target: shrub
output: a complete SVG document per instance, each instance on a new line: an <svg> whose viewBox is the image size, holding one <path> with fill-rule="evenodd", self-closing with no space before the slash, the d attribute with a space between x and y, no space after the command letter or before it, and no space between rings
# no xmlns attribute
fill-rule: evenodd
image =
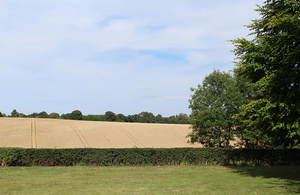
<svg viewBox="0 0 300 195"><path fill-rule="evenodd" d="M88 165L102 166L117 165L121 166L126 165L183 165L252 165L300 165L300 149L275 149L271 150L257 149L235 149L213 148L174 148L166 149L160 148L156 149L152 148L111 149L97 149L93 148L71 149L34 149L12 148L0 148L0 161L2 166L61 166Z"/></svg>

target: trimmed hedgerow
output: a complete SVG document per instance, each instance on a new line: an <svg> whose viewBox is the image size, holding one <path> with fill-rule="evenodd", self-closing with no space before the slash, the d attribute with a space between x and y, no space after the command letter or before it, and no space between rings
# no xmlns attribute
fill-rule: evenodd
<svg viewBox="0 0 300 195"><path fill-rule="evenodd" d="M121 166L154 165L237 165L300 165L300 149L275 149L271 150L261 149L235 149L213 148L172 148L168 149L158 148L142 148L120 149L97 149L93 148L73 149L35 149L13 148L0 148L0 161L2 166L67 166L82 165L87 166L91 165L98 166L104 166L117 165Z"/></svg>

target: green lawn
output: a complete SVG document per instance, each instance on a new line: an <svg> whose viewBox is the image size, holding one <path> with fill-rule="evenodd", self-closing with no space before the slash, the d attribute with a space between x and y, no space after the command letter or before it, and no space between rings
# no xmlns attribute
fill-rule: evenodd
<svg viewBox="0 0 300 195"><path fill-rule="evenodd" d="M73 194L174 194L240 194L260 194L264 195L269 194L295 194L300 193L300 166L260 167L231 167L195 166L172 166L150 167L95 167L78 166L74 167L0 167L0 194Z"/></svg>

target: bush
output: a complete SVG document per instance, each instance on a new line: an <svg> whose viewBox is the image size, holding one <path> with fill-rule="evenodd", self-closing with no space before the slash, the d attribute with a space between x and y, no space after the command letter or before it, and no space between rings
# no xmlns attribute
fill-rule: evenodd
<svg viewBox="0 0 300 195"><path fill-rule="evenodd" d="M300 149L276 149L272 150L256 149L235 149L213 148L174 148L166 149L142 148L120 149L97 149L93 148L73 149L34 149L12 148L0 148L0 161L2 166L64 166L85 165L103 166L118 165L118 166L129 165L133 166L146 165L227 165L300 165Z"/></svg>

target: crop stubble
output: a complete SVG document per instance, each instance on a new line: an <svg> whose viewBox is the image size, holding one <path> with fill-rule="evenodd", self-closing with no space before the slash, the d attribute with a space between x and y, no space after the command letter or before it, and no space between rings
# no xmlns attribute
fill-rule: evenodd
<svg viewBox="0 0 300 195"><path fill-rule="evenodd" d="M0 118L0 147L42 148L131 148L135 147L140 148L164 148L187 147L201 147L201 144L191 144L187 143L188 139L184 137L191 132L189 125L173 124L160 124L138 123L106 122L83 121L52 119L42 119L38 118L34 119L28 118L5 118Z"/></svg>

